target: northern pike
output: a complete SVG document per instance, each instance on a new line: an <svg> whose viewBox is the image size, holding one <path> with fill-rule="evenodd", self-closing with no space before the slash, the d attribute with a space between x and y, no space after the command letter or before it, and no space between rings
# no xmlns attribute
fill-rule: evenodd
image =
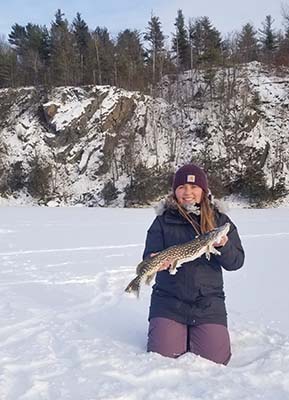
<svg viewBox="0 0 289 400"><path fill-rule="evenodd" d="M156 255L147 258L138 264L136 270L137 275L128 285L125 290L127 292L133 292L139 297L140 285L144 280L146 284L150 283L161 266L166 260L170 260L171 264L169 268L169 273L175 275L179 267L184 263L192 261L200 257L205 254L207 259L210 260L210 253L217 255L221 254L214 246L214 244L219 243L224 236L229 232L230 224L227 223L210 231L200 235L190 241L180 245L175 245L157 253Z"/></svg>

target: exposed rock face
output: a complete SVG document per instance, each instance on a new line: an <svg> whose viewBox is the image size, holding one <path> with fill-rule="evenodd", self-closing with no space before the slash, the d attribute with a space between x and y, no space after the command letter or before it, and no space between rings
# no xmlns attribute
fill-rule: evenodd
<svg viewBox="0 0 289 400"><path fill-rule="evenodd" d="M44 114L47 122L50 123L50 122L55 116L57 112L59 106L55 104L51 103L52 104L45 104L43 107Z"/></svg>
<svg viewBox="0 0 289 400"><path fill-rule="evenodd" d="M238 192L248 195L255 195L254 190L271 190L272 198L284 195L288 186L289 152L289 73L281 78L256 63L252 63L236 69L218 70L210 81L200 73L187 73L178 80L166 77L161 88L163 99L106 86L88 87L60 87L48 91L29 88L0 90L0 193L5 196L28 193L39 202L46 203L53 199L62 204L110 205L121 205L146 204L163 194L169 189L169 177L175 166L192 161L204 165L210 175L211 187L221 195Z"/></svg>

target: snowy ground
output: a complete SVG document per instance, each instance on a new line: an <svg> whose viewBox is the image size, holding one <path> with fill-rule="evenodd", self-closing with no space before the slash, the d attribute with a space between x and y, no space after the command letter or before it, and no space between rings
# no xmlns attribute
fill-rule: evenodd
<svg viewBox="0 0 289 400"><path fill-rule="evenodd" d="M198 399L207 400L264 399L289 400L289 325L288 312L289 300L288 281L289 209L253 210L235 210L229 213L238 226L247 255L245 267L239 271L225 274L225 280L233 354L232 360L228 367L220 366L190 354L174 360L145 352L148 308L150 287L142 287L141 298L137 300L123 293L123 289L134 275L135 265L140 261L146 229L154 216L153 210L62 208L10 208L0 208L0 400L66 400L143 400Z"/></svg>

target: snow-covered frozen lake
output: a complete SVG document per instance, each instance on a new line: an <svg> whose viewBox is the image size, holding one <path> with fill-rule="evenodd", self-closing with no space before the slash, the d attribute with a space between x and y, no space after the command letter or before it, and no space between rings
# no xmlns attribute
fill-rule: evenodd
<svg viewBox="0 0 289 400"><path fill-rule="evenodd" d="M139 301L122 291L134 275L135 267L141 258L146 231L154 216L153 209L31 208L6 207L0 210L0 400L7 400L171 400L179 399L226 400L248 399L289 400L289 264L287 251L289 247L289 209L248 210L242 209L232 210L229 214L238 227L246 253L245 265L241 270L224 274L233 356L228 367L220 366L189 353L177 359L169 359L156 354L147 354L145 350L150 287L143 287Z"/></svg>

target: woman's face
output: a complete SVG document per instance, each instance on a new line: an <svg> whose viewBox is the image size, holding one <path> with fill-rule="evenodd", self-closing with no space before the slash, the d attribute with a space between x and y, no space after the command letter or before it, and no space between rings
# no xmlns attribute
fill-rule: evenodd
<svg viewBox="0 0 289 400"><path fill-rule="evenodd" d="M203 190L198 186L190 183L186 183L186 184L178 186L175 192L176 197L178 202L181 206L188 204L194 204L198 203L199 204L201 202Z"/></svg>

